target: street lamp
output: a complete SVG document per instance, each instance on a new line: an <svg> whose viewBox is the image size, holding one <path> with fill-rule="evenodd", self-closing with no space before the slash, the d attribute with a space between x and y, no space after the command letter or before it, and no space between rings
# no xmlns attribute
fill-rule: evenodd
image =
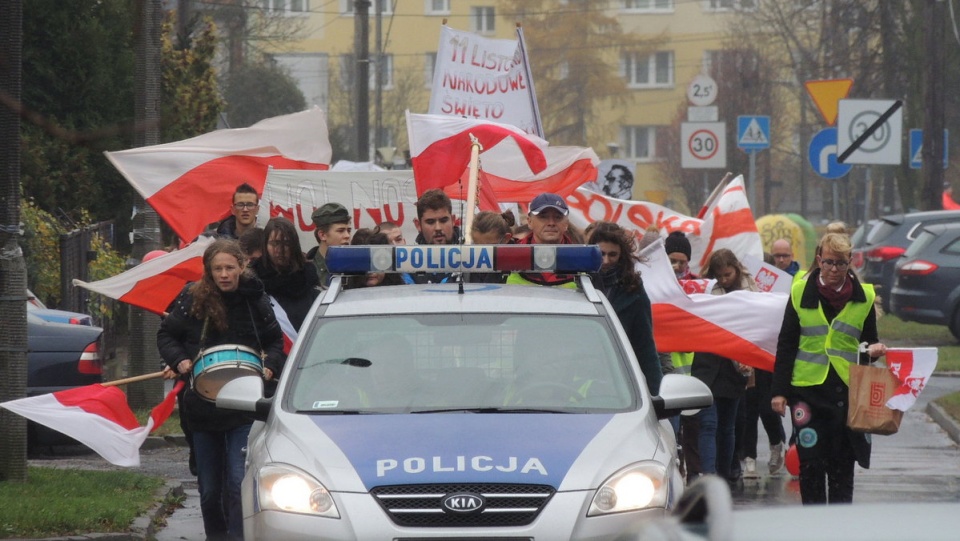
<svg viewBox="0 0 960 541"><path fill-rule="evenodd" d="M610 142L606 145L609 152L611 158L616 158L620 149L620 145L614 142Z"/></svg>

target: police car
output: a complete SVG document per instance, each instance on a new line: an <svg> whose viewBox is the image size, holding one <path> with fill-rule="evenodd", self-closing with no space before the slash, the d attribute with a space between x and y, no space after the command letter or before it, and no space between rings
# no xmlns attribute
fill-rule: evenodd
<svg viewBox="0 0 960 541"><path fill-rule="evenodd" d="M402 285L343 290L339 275L315 304L294 345L274 397L264 399L260 378L245 376L227 383L216 398L218 406L251 412L260 421L251 432L242 494L245 539L550 539L612 539L636 530L643 521L670 511L682 492L674 435L664 417L711 405L713 395L698 379L666 375L658 397L651 396L623 329L606 299L581 274L577 289L477 283ZM597 246L463 246L331 247L326 260L332 272L500 272L520 270L563 272L595 270L601 265Z"/></svg>

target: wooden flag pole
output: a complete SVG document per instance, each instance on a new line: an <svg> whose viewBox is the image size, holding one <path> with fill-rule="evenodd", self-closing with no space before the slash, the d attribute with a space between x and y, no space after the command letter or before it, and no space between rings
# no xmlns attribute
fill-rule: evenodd
<svg viewBox="0 0 960 541"><path fill-rule="evenodd" d="M165 373L162 371L146 374L121 379L104 383L101 384L104 386L117 386L146 380L155 379L162 376Z"/></svg>
<svg viewBox="0 0 960 541"><path fill-rule="evenodd" d="M477 138L470 134L471 142L471 153L469 165L469 171L467 193L466 215L464 218L464 230L463 232L465 244L472 244L472 235L471 235L473 219L475 214L477 195L479 188L479 154L482 148Z"/></svg>

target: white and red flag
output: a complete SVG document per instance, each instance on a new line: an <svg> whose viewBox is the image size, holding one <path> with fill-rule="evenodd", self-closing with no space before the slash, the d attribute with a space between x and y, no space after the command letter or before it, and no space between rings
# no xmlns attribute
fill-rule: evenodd
<svg viewBox="0 0 960 541"><path fill-rule="evenodd" d="M689 216L658 204L648 202L620 200L581 187L565 197L570 209L570 223L581 228L595 221L602 220L614 222L641 235L651 226L656 227L663 237L676 230L686 233L691 245L690 271L699 275L711 252L720 248L729 248L741 260L749 255L761 260L763 256L762 242L751 210L745 194L743 177L739 176L721 184L702 211L703 218Z"/></svg>
<svg viewBox="0 0 960 541"><path fill-rule="evenodd" d="M140 466L139 448L153 430L160 427L172 413L178 392L185 382L179 381L158 406L154 407L146 426L141 427L130 407L123 392L117 387L98 384L4 402L0 406L40 424L51 428L71 437L92 449L112 464L128 467Z"/></svg>
<svg viewBox="0 0 960 541"><path fill-rule="evenodd" d="M886 363L891 372L900 380L900 385L886 403L888 408L902 411L906 411L913 406L922 390L935 370L938 359L938 349L933 347L924 347L922 348L889 348L886 353Z"/></svg>
<svg viewBox="0 0 960 541"><path fill-rule="evenodd" d="M204 236L187 246L144 262L128 270L109 278L89 283L74 278L73 284L108 297L139 307L154 313L162 315L176 298L186 283L199 280L203 273L203 254L206 249L216 239Z"/></svg>
<svg viewBox="0 0 960 541"><path fill-rule="evenodd" d="M636 266L642 275L644 286L652 305L654 335L658 351L706 352L729 358L754 367L769 371L773 370L778 339L788 295L775 292L735 291L722 295L714 295L707 293L686 293L683 286L677 280L670 265L661 240L657 240L641 251L642 262Z"/></svg>
<svg viewBox="0 0 960 541"><path fill-rule="evenodd" d="M418 196L431 189L444 188L459 181L465 173L469 165L474 137L479 143L484 154L501 144L511 143L511 159L521 164L527 175L540 173L548 166L544 151L549 143L536 136L530 135L515 127L490 121L439 115L414 114L407 111L407 124L412 164ZM491 197L489 192L481 197L489 204ZM481 192L489 187L481 179Z"/></svg>
<svg viewBox="0 0 960 541"><path fill-rule="evenodd" d="M182 141L105 153L110 161L184 242L192 240L210 224L228 216L233 193L237 186L245 182L262 194L268 168L323 170L329 168L332 152L324 112L316 107L306 111L266 119L246 128L219 130Z"/></svg>

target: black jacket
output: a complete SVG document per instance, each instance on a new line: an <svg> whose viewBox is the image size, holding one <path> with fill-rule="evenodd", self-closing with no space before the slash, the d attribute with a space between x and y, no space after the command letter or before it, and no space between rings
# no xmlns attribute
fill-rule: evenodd
<svg viewBox="0 0 960 541"><path fill-rule="evenodd" d="M298 331L319 293L319 280L316 267L308 262L300 271L286 274L281 274L267 265L264 258L260 258L253 264L252 268L264 285L265 292L276 300L287 316L294 329Z"/></svg>
<svg viewBox="0 0 960 541"><path fill-rule="evenodd" d="M238 290L223 295L227 309L228 329L222 334L211 325L202 344L201 338L204 322L189 314L193 299L189 284L183 289L168 316L163 319L157 335L158 348L163 361L173 369L184 359L196 360L201 349L228 344L242 345L264 353L264 366L272 370L275 378L279 377L284 361L282 333L261 283L256 277L243 275ZM191 388L186 391L180 414L185 417L189 428L195 431L218 431L226 430L253 422L242 413L216 409L214 404L203 399Z"/></svg>

